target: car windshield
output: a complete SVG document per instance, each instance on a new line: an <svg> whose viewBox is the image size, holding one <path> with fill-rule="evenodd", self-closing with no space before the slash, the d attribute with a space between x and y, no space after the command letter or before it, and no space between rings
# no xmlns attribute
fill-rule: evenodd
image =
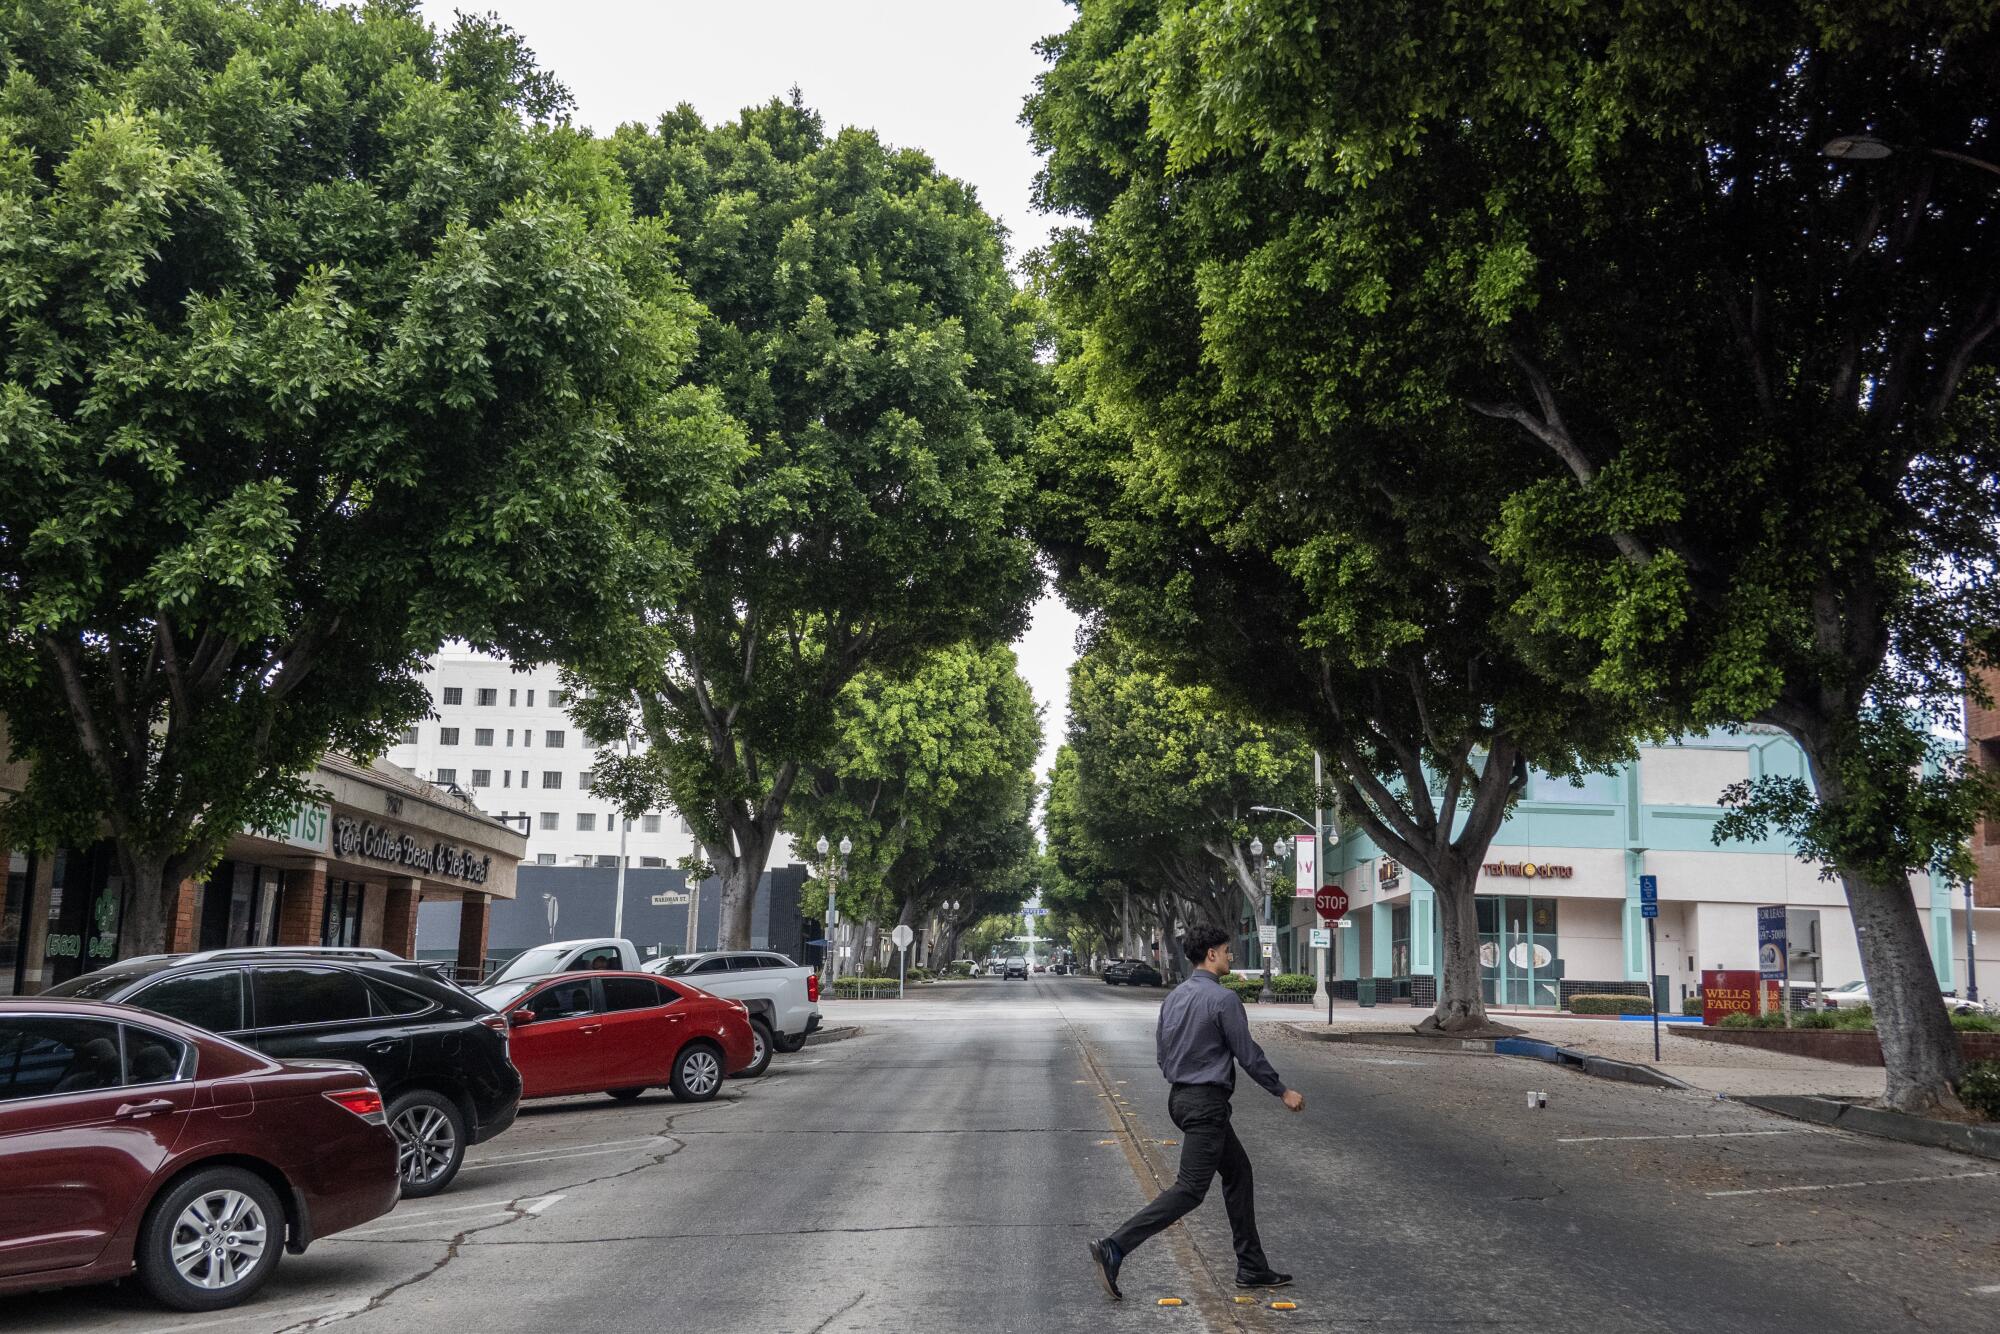
<svg viewBox="0 0 2000 1334"><path fill-rule="evenodd" d="M113 968L87 973L47 989L42 995L83 1000L99 1000L158 970L155 966L134 968Z"/></svg>
<svg viewBox="0 0 2000 1334"><path fill-rule="evenodd" d="M478 1001L497 1012L506 1013L521 996L538 984L539 979L486 986L471 993Z"/></svg>
<svg viewBox="0 0 2000 1334"><path fill-rule="evenodd" d="M558 971L562 961L569 951L569 947L558 945L546 945L532 948L515 957L491 980L495 983L517 978L538 976Z"/></svg>
<svg viewBox="0 0 2000 1334"><path fill-rule="evenodd" d="M664 976L675 976L684 973L702 956L696 955L669 956L646 966L648 971Z"/></svg>

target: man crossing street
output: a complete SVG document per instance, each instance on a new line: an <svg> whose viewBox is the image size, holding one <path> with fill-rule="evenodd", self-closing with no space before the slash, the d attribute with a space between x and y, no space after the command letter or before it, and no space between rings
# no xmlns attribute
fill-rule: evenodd
<svg viewBox="0 0 2000 1334"><path fill-rule="evenodd" d="M1225 931L1198 926L1183 939L1183 951L1196 970L1162 1003L1156 1036L1157 1061L1170 1086L1169 1115L1183 1136L1177 1180L1109 1237L1089 1244L1088 1252L1103 1288L1115 1300L1123 1298L1116 1281L1121 1265L1140 1244L1199 1206L1214 1176L1220 1175L1237 1258L1237 1287L1266 1288L1287 1285L1292 1277L1270 1269L1256 1230L1251 1161L1231 1126L1231 1101L1237 1064L1294 1113L1304 1110L1304 1095L1287 1088L1250 1034L1243 1004L1220 980L1231 971L1232 955Z"/></svg>

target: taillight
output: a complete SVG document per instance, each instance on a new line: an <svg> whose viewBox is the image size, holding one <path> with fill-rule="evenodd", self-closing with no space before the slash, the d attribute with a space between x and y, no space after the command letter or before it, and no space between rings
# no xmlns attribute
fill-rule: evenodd
<svg viewBox="0 0 2000 1334"><path fill-rule="evenodd" d="M820 982L817 973L809 973L806 982L808 1001L816 1004L820 998Z"/></svg>
<svg viewBox="0 0 2000 1334"><path fill-rule="evenodd" d="M504 1047L510 1042L511 1027L506 1016L496 1012L489 1012L478 1016L478 1022L499 1034Z"/></svg>
<svg viewBox="0 0 2000 1334"><path fill-rule="evenodd" d="M384 1125L386 1121L383 1099L376 1089L369 1087L324 1093L324 1097L371 1124Z"/></svg>

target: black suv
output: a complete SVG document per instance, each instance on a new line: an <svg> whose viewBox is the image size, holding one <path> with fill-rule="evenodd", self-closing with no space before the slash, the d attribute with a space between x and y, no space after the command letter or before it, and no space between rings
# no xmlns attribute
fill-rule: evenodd
<svg viewBox="0 0 2000 1334"><path fill-rule="evenodd" d="M398 1137L404 1197L435 1195L453 1180L468 1146L504 1132L515 1118L523 1082L509 1058L507 1021L461 989L403 965L317 953L252 955L244 951L219 951L212 954L145 956L77 977L49 990L49 995L123 1003L145 1008L230 1038L275 1058L345 1060L367 1068L386 1100L388 1121Z"/></svg>

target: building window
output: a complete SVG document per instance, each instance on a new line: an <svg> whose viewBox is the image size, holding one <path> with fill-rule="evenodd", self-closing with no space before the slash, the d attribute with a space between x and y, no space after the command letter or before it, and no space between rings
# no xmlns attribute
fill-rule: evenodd
<svg viewBox="0 0 2000 1334"><path fill-rule="evenodd" d="M544 771L542 775L542 789L547 790L555 790L562 788L562 774L558 771Z"/></svg>
<svg viewBox="0 0 2000 1334"><path fill-rule="evenodd" d="M490 747L494 744L494 729L488 728L475 729L474 745Z"/></svg>
<svg viewBox="0 0 2000 1334"><path fill-rule="evenodd" d="M463 690L459 687L444 687L442 691L442 704L447 705L461 705L463 701Z"/></svg>
<svg viewBox="0 0 2000 1334"><path fill-rule="evenodd" d="M683 815L679 820L679 824L680 832L684 835L692 835L691 825Z"/></svg>
<svg viewBox="0 0 2000 1334"><path fill-rule="evenodd" d="M576 829L581 832L591 832L595 831L596 826L594 813L579 813L576 817Z"/></svg>
<svg viewBox="0 0 2000 1334"><path fill-rule="evenodd" d="M580 789L587 792L592 790L593 771L587 770L579 773L579 785Z"/></svg>
<svg viewBox="0 0 2000 1334"><path fill-rule="evenodd" d="M510 749L515 743L515 730L510 728L506 733L506 744Z"/></svg>
<svg viewBox="0 0 2000 1334"><path fill-rule="evenodd" d="M443 746L454 746L459 745L460 729L456 727L441 727L439 733L439 744Z"/></svg>
<svg viewBox="0 0 2000 1334"><path fill-rule="evenodd" d="M661 829L661 816L657 814L647 814L642 817L642 832L649 833L658 833Z"/></svg>
<svg viewBox="0 0 2000 1334"><path fill-rule="evenodd" d="M545 831L555 831L560 829L560 812L542 812L540 816L540 828Z"/></svg>
<svg viewBox="0 0 2000 1334"><path fill-rule="evenodd" d="M418 741L418 731L416 727L409 727L402 730L399 739L399 744L406 745L415 745Z"/></svg>
<svg viewBox="0 0 2000 1334"><path fill-rule="evenodd" d="M530 772L523 770L521 774L522 781L521 785L524 790L529 787Z"/></svg>
<svg viewBox="0 0 2000 1334"><path fill-rule="evenodd" d="M526 706L532 709L535 705L535 690L531 688L526 691Z"/></svg>
<svg viewBox="0 0 2000 1334"><path fill-rule="evenodd" d="M320 944L329 947L355 947L360 945L362 906L365 891L363 883L330 878L327 883Z"/></svg>
<svg viewBox="0 0 2000 1334"><path fill-rule="evenodd" d="M560 708L567 702L568 692L560 689L551 689L548 693L548 701L551 708Z"/></svg>
<svg viewBox="0 0 2000 1334"><path fill-rule="evenodd" d="M471 784L473 788L489 788L491 784L491 771L484 769L473 769L471 773Z"/></svg>
<svg viewBox="0 0 2000 1334"><path fill-rule="evenodd" d="M640 857L639 862L640 868L664 868L665 864L663 857Z"/></svg>
<svg viewBox="0 0 2000 1334"><path fill-rule="evenodd" d="M522 743L525 748L532 748L533 742L533 734L532 729L523 729L522 736Z"/></svg>
<svg viewBox="0 0 2000 1334"><path fill-rule="evenodd" d="M616 868L619 859L613 855L600 854L595 857L595 865L601 868Z"/></svg>
<svg viewBox="0 0 2000 1334"><path fill-rule="evenodd" d="M513 707L517 705L518 690L510 687L509 694L509 706Z"/></svg>
<svg viewBox="0 0 2000 1334"><path fill-rule="evenodd" d="M536 864L541 865L555 865L557 861L556 855L552 853L539 853L536 857Z"/></svg>
<svg viewBox="0 0 2000 1334"><path fill-rule="evenodd" d="M456 784L456 768L438 768L435 780L438 784Z"/></svg>
<svg viewBox="0 0 2000 1334"><path fill-rule="evenodd" d="M503 788L511 788L512 771L502 771L503 784Z"/></svg>
<svg viewBox="0 0 2000 1334"><path fill-rule="evenodd" d="M492 706L497 704L497 688L479 688L476 694L476 704L480 706Z"/></svg>
<svg viewBox="0 0 2000 1334"><path fill-rule="evenodd" d="M561 730L547 730L545 734L545 747L550 748L562 748L565 744L565 733Z"/></svg>

